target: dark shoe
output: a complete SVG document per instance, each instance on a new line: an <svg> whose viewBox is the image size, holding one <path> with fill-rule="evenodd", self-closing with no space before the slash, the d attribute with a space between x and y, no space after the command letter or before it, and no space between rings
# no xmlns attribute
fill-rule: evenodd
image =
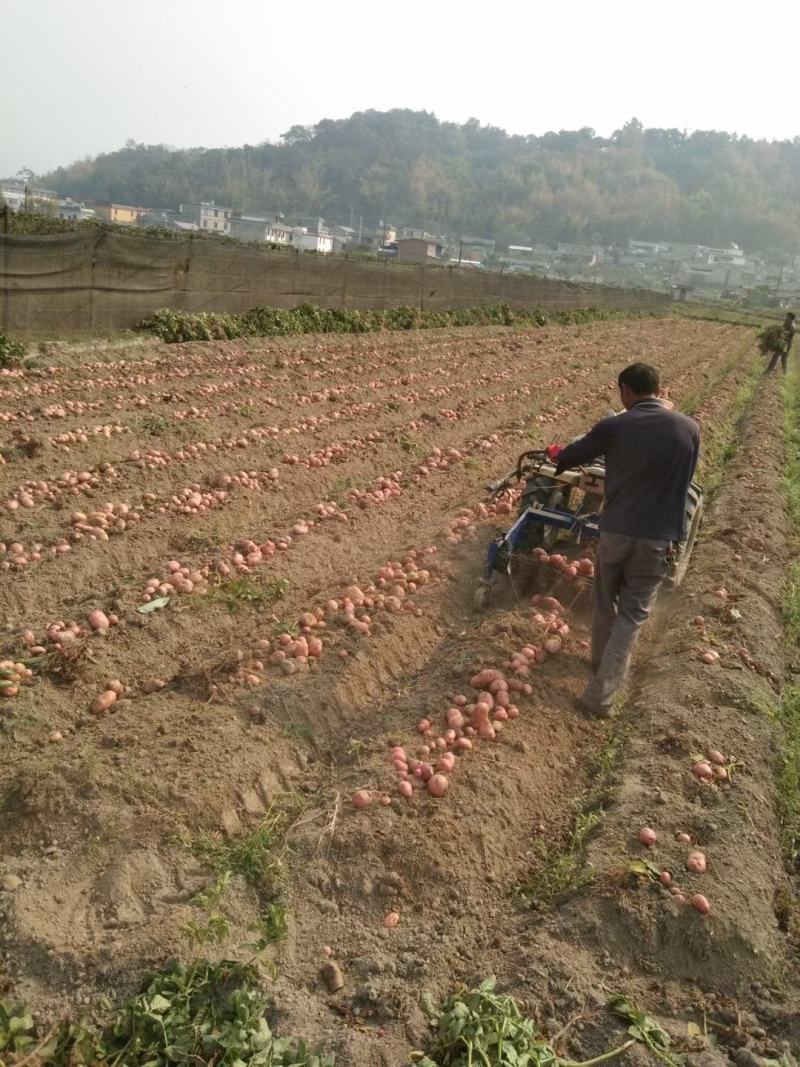
<svg viewBox="0 0 800 1067"><path fill-rule="evenodd" d="M572 704L575 708L585 714L593 718L600 719L610 719L612 716L612 707L601 705L585 700L583 696L573 698Z"/></svg>

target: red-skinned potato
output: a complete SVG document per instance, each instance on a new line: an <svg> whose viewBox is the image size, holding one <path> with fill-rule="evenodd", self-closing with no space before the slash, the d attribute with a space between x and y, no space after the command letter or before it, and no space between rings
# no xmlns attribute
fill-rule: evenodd
<svg viewBox="0 0 800 1067"><path fill-rule="evenodd" d="M703 915L707 915L711 909L711 904L705 896L701 894L694 894L691 898L691 903L694 908Z"/></svg>
<svg viewBox="0 0 800 1067"><path fill-rule="evenodd" d="M447 792L449 785L449 780L445 774L438 773L431 776L427 783L427 787L430 794L437 798L443 797Z"/></svg>
<svg viewBox="0 0 800 1067"><path fill-rule="evenodd" d="M705 873L707 867L707 863L705 854L699 851L691 853L686 862L687 869L695 873Z"/></svg>
<svg viewBox="0 0 800 1067"><path fill-rule="evenodd" d="M107 689L92 701L90 707L90 711L94 714L101 714L107 711L116 701L117 697L117 693L111 689Z"/></svg>

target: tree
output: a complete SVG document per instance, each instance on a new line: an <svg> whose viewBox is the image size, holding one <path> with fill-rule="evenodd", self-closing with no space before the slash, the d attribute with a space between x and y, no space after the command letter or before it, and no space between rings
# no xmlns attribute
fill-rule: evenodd
<svg viewBox="0 0 800 1067"><path fill-rule="evenodd" d="M385 112L365 110L346 118L290 127L276 144L262 143L235 149L174 149L129 141L123 149L59 169L41 179L61 194L163 207L203 198L254 212L272 210L314 212L342 223L360 214L368 227L382 219L454 234L468 233L514 243L575 239L622 246L631 238L726 245L733 241L749 249L774 246L789 252L800 252L800 137L778 142L756 141L724 132L647 128L634 117L607 139L586 128L515 137L473 118L462 124L440 121L431 112L395 109Z"/></svg>
<svg viewBox="0 0 800 1067"><path fill-rule="evenodd" d="M313 139L314 133L314 127L310 126L294 125L280 137L281 142L286 145L304 144L308 143Z"/></svg>

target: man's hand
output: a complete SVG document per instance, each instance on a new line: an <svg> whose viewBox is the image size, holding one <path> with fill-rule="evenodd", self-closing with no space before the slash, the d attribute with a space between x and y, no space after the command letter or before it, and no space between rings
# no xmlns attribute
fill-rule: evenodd
<svg viewBox="0 0 800 1067"><path fill-rule="evenodd" d="M563 449L563 446L556 444L548 445L545 450L548 457L552 462L556 462Z"/></svg>

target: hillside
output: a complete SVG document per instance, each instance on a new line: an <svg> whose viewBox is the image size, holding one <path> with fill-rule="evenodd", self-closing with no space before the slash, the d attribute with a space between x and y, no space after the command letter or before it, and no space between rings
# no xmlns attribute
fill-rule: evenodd
<svg viewBox="0 0 800 1067"><path fill-rule="evenodd" d="M370 225L380 219L442 231L490 236L507 243L546 240L621 242L628 238L680 240L722 245L734 241L746 248L800 251L800 141L766 142L715 131L682 132L676 129L646 129L635 119L606 139L587 128L535 136L513 136L472 119L462 125L439 121L432 113L394 110L359 112L344 120L323 120L313 127L292 127L277 144L246 145L239 148L178 150L129 142L123 149L60 168L42 179L63 194L169 208L184 200L213 199L238 209L317 213L344 223L361 215Z"/></svg>

